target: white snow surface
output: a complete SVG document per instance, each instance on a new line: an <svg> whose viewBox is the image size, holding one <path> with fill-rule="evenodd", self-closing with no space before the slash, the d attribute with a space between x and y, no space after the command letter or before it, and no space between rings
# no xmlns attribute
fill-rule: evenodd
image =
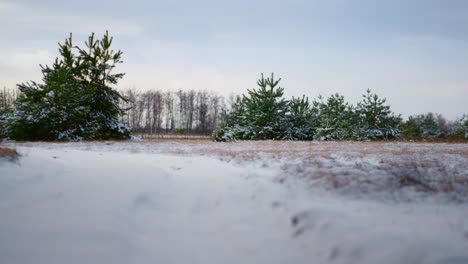
<svg viewBox="0 0 468 264"><path fill-rule="evenodd" d="M122 143L115 142L54 144L44 143L5 144L17 149L22 156L15 162L0 159L0 264L55 263L140 263L408 263L468 264L468 202L463 199L449 200L441 198L404 200L389 198L399 194L376 196L374 191L353 197L334 190L323 184L311 184L304 178L306 173L318 172L313 165L320 161L321 170L328 168L339 173L345 165L351 167L359 163L373 173L372 166L379 166L380 155L372 155L363 157L351 152L331 154L332 161L315 160L308 167L292 157L266 151L265 147L257 151L253 159L228 158L215 152L215 148L226 149L257 149L252 143L210 145L201 151L201 145L168 142L157 145L145 141ZM447 154L462 171L458 173L465 177L466 145L447 145L455 154ZM325 148L335 143L325 143L319 147ZM357 177L368 177L360 172ZM391 144L388 148L399 147Z"/></svg>

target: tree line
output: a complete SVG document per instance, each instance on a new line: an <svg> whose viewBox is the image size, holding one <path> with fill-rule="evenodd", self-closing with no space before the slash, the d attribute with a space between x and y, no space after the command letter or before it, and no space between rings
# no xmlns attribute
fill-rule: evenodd
<svg viewBox="0 0 468 264"><path fill-rule="evenodd" d="M356 105L348 104L342 95L334 94L327 98L319 97L311 101L305 96L288 99L284 98L284 89L278 85L281 79L275 79L273 74L268 78L261 77L257 82L258 88L249 90L243 96L230 96L227 107L223 97L212 92L191 90L168 91L154 90L143 92L132 90L116 91L117 82L126 74L114 72L114 68L121 62L122 51L111 50L112 39L107 31L101 39L96 39L93 32L83 48L72 44L72 34L59 47L60 56L49 66L41 66L43 83L31 82L18 84L16 89L0 89L0 139L7 138L18 140L59 140L64 141L118 139L129 139L132 132L143 133L172 133L211 134L214 141L223 141L265 139L286 140L365 140L397 138L403 136L418 138L458 137L468 139L468 116L464 115L458 120L448 121L440 115L430 113L422 115L410 116L406 121L392 112L386 100L368 90Z"/></svg>
<svg viewBox="0 0 468 264"><path fill-rule="evenodd" d="M400 116L393 113L385 98L381 98L368 89L363 95L362 100L355 105L349 104L342 95L334 94L325 99L321 96L311 101L305 96L289 99L284 98L284 88L279 86L280 79L275 79L273 74L266 78L262 75L257 82L258 88L249 90L244 95L237 97L231 108L223 112L219 128L212 135L213 140L218 141L253 140L263 140L267 139L282 140L385 140L404 136L414 138L435 138L452 137L468 139L468 115L463 115L460 119L450 122L440 115L429 113L424 115L410 116L406 122Z"/></svg>
<svg viewBox="0 0 468 264"><path fill-rule="evenodd" d="M191 90L168 91L158 90L140 91L136 89L127 89L119 92L128 100L120 100L120 107L126 111L118 119L135 133L155 134L164 133L174 133L212 135L214 140L264 139L337 140L350 139L354 140L383 139L403 137L411 139L452 138L468 138L468 115L463 115L455 120L448 120L440 114L430 113L409 116L406 120L390 112L390 106L385 104L386 101L370 91L366 91L361 102L354 106L346 102L343 96L334 94L327 98L319 97L311 101L307 97L293 98L289 101L282 98L282 92L271 103L280 98L275 109L263 101L272 96L271 91L256 98L254 90L249 90L254 96L249 99L248 95L236 96L231 95L228 99L214 92ZM0 90L0 138L5 136L1 129L5 127L7 113L12 113L15 107L15 102L21 93L20 89L11 89L4 87ZM273 118L288 116L290 122L282 125L288 131L283 137L268 135L267 130L275 134ZM284 110L284 102L288 103L288 110ZM252 109L247 110L249 103ZM255 125L258 131L252 130Z"/></svg>
<svg viewBox="0 0 468 264"><path fill-rule="evenodd" d="M122 103L121 107L128 110L125 114L121 116L121 122L130 127L136 133L145 133L149 134L160 133L170 133L201 134L210 135L218 125L221 112L225 107L224 97L213 92L192 90L165 91L161 90L139 91L134 89L120 91L128 100Z"/></svg>

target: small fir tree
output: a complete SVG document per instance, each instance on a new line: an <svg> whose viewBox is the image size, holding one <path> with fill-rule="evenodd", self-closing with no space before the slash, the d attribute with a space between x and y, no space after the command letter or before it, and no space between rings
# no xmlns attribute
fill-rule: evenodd
<svg viewBox="0 0 468 264"><path fill-rule="evenodd" d="M353 135L353 124L355 124L356 120L354 109L352 105L350 105L345 101L343 96L336 93L328 97L326 101L323 100L323 97L319 96L318 101L314 101L312 110L313 114L313 122L317 127L317 131L313 139L322 140L341 140L352 139Z"/></svg>
<svg viewBox="0 0 468 264"><path fill-rule="evenodd" d="M248 95L243 97L243 102L247 110L247 114L246 117L248 121L248 125L252 126L253 132L252 139L280 139L282 134L281 121L285 116L288 110L288 101L283 98L284 88L277 86L282 79L274 80L274 74L272 73L271 78L264 78L263 74L257 82L259 89L248 90Z"/></svg>
<svg viewBox="0 0 468 264"><path fill-rule="evenodd" d="M289 102L283 98L284 89L278 86L281 79L275 80L273 72L270 78L264 78L263 74L257 82L258 89L248 90L248 94L243 96L234 102L231 110L222 114L222 121L219 128L213 134L213 139L217 141L247 140L260 139L282 139L284 132L284 119L288 111L288 106Z"/></svg>
<svg viewBox="0 0 468 264"><path fill-rule="evenodd" d="M312 140L315 132L316 127L314 126L311 109L311 105L308 98L304 94L301 98L292 98L289 102L289 111L285 118L284 118L282 131L284 131L283 135L281 139L290 140Z"/></svg>
<svg viewBox="0 0 468 264"><path fill-rule="evenodd" d="M370 139L386 139L400 136L401 131L398 127L401 120L400 116L395 116L391 110L389 105L386 105L386 98L379 98L377 94L373 94L370 89L367 89L366 94L363 95L362 101L357 104L356 112L360 119L359 121L360 125L365 132L365 136Z"/></svg>

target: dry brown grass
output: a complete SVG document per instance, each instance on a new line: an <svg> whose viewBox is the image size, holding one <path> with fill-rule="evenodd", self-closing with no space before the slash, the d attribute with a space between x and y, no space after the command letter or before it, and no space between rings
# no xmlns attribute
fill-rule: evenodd
<svg viewBox="0 0 468 264"><path fill-rule="evenodd" d="M5 158L13 160L18 158L18 152L14 149L2 147L0 147L0 158Z"/></svg>
<svg viewBox="0 0 468 264"><path fill-rule="evenodd" d="M239 156L245 156L249 154L259 153L259 152L278 155L296 156L297 158L314 157L318 157L329 158L331 153L342 152L355 152L364 155L395 155L399 156L404 155L433 154L444 154L459 155L468 157L468 143L466 147L450 148L441 148L441 143L424 143L420 142L416 143L392 142L308 142L286 141L243 141L232 143L216 142L212 142L204 140L159 140L151 141L151 143L165 143L170 142L197 146L192 151L200 153L209 153L232 157ZM140 142L144 144L149 142Z"/></svg>

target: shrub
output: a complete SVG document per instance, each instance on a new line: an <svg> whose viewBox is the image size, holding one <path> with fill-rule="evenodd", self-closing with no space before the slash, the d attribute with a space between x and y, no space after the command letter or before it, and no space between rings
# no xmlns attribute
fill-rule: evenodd
<svg viewBox="0 0 468 264"><path fill-rule="evenodd" d="M443 137L448 136L448 132L446 128L440 126L437 121L435 114L431 113L426 113L428 114L424 114L413 116L409 116L408 120L403 124L404 130L403 134L408 137L436 138L440 138Z"/></svg>
<svg viewBox="0 0 468 264"><path fill-rule="evenodd" d="M468 140L468 115L464 114L460 119L454 122L452 126L453 128L453 136L457 137L458 138L463 138L467 140Z"/></svg>
<svg viewBox="0 0 468 264"><path fill-rule="evenodd" d="M174 130L174 134L186 134L187 130L186 128L179 128Z"/></svg>

